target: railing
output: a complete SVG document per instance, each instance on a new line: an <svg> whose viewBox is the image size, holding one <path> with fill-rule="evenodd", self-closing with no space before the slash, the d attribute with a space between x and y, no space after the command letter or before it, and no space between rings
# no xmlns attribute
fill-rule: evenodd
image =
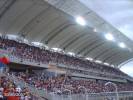
<svg viewBox="0 0 133 100"><path fill-rule="evenodd" d="M86 95L84 94L79 94L67 95L61 94L63 95L51 94L51 99L48 100L117 100L116 99L116 93L114 92L115 93L111 92L106 92L108 93L92 93L87 95L87 99L86 99ZM131 92L119 92L119 100L133 100L133 91L129 91ZM52 99L53 96L54 99Z"/></svg>

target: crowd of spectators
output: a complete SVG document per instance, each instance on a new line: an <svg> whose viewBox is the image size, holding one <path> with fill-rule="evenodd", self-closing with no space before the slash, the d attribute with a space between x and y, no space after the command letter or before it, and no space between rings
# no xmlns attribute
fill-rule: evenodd
<svg viewBox="0 0 133 100"><path fill-rule="evenodd" d="M110 92L115 92L115 88L112 84L108 84L106 87L105 84L106 83L108 82L104 80L86 79L88 80L82 79L76 79L72 77L64 75L59 75L55 77L46 78L46 77L42 72L40 75L34 74L36 73L32 74L28 74L28 75L22 72L13 72L13 76L14 74L19 80L23 80L30 85L31 85L38 89L47 91L60 94L64 92L65 92L66 89L71 91L72 94L84 93L86 91L89 93L93 93ZM133 83L124 83L114 82L117 86L118 87L118 91L133 91Z"/></svg>
<svg viewBox="0 0 133 100"><path fill-rule="evenodd" d="M28 60L27 61L40 63L44 64L48 63L53 62L57 64L62 64L68 66L73 66L78 69L79 68L84 68L84 70L88 70L97 71L99 73L101 73L105 75L105 73L112 74L119 76L128 76L119 70L115 68L110 67L105 65L97 64L97 63L82 59L72 56L71 56L64 54L56 52L55 52L37 47L27 44L20 42L18 42L14 40L10 40L7 38L0 37L0 47L1 49L5 49L11 51L13 56L17 57L23 60L24 59Z"/></svg>
<svg viewBox="0 0 133 100"><path fill-rule="evenodd" d="M0 100L33 100L28 88L27 87L23 87L17 86L15 82L14 81L10 79L5 76L1 76L0 79Z"/></svg>
<svg viewBox="0 0 133 100"><path fill-rule="evenodd" d="M112 75L107 73L107 74L104 73L94 72L87 70L74 69L70 68L71 69L66 68L68 74L69 72L70 76L72 72L74 74L79 74L83 76L86 75L97 77L104 78L108 79L107 78L111 80L114 79L125 80L125 77L119 76L112 74ZM61 68L59 69L63 69L65 68ZM73 76L73 75L72 74L72 76Z"/></svg>

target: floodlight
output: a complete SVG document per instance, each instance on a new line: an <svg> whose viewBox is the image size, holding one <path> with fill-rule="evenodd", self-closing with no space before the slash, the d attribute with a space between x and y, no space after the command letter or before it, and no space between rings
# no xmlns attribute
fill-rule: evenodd
<svg viewBox="0 0 133 100"><path fill-rule="evenodd" d="M51 48L55 51L62 51L62 49L58 48Z"/></svg>
<svg viewBox="0 0 133 100"><path fill-rule="evenodd" d="M76 22L81 25L83 26L87 24L86 23L83 17L79 16L77 17L76 18Z"/></svg>
<svg viewBox="0 0 133 100"><path fill-rule="evenodd" d="M91 61L94 60L92 59L94 58L86 57L88 58L84 58Z"/></svg>
<svg viewBox="0 0 133 100"><path fill-rule="evenodd" d="M113 35L109 33L107 34L105 34L105 38L108 40L113 41L114 39Z"/></svg>
<svg viewBox="0 0 133 100"><path fill-rule="evenodd" d="M75 55L75 53L71 52L66 53L70 55Z"/></svg>
<svg viewBox="0 0 133 100"><path fill-rule="evenodd" d="M99 60L95 60L96 63L101 63L103 62Z"/></svg>
<svg viewBox="0 0 133 100"><path fill-rule="evenodd" d="M105 65L109 66L110 64L105 62L104 65Z"/></svg>
<svg viewBox="0 0 133 100"><path fill-rule="evenodd" d="M31 42L35 45L38 46L42 46L43 44L44 43L36 42Z"/></svg>
<svg viewBox="0 0 133 100"><path fill-rule="evenodd" d="M126 48L126 45L122 42L121 41L118 45L120 46L118 47L125 48Z"/></svg>

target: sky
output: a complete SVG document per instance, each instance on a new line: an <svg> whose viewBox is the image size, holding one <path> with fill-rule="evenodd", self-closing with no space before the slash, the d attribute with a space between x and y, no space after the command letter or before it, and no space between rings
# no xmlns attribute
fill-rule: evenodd
<svg viewBox="0 0 133 100"><path fill-rule="evenodd" d="M129 75L133 77L133 61L130 62L121 67L121 70Z"/></svg>

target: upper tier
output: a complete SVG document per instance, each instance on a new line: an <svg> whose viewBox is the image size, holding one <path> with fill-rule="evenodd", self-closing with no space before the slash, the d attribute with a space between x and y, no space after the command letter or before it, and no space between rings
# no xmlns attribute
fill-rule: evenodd
<svg viewBox="0 0 133 100"><path fill-rule="evenodd" d="M89 61L90 60L86 60L78 58L71 56L56 52L50 51L45 49L41 49L37 47L29 45L24 43L20 43L13 40L6 39L1 37L0 40L0 48L5 49L10 49L10 50L13 55L18 57L22 59L28 59L28 61L40 63L46 64L47 63L53 62L57 64L62 64L68 66L72 66L78 69L81 68L85 70L86 71L88 70L89 71L93 70L103 74L107 73L120 76L127 76L126 74L122 72L118 69L104 65Z"/></svg>

